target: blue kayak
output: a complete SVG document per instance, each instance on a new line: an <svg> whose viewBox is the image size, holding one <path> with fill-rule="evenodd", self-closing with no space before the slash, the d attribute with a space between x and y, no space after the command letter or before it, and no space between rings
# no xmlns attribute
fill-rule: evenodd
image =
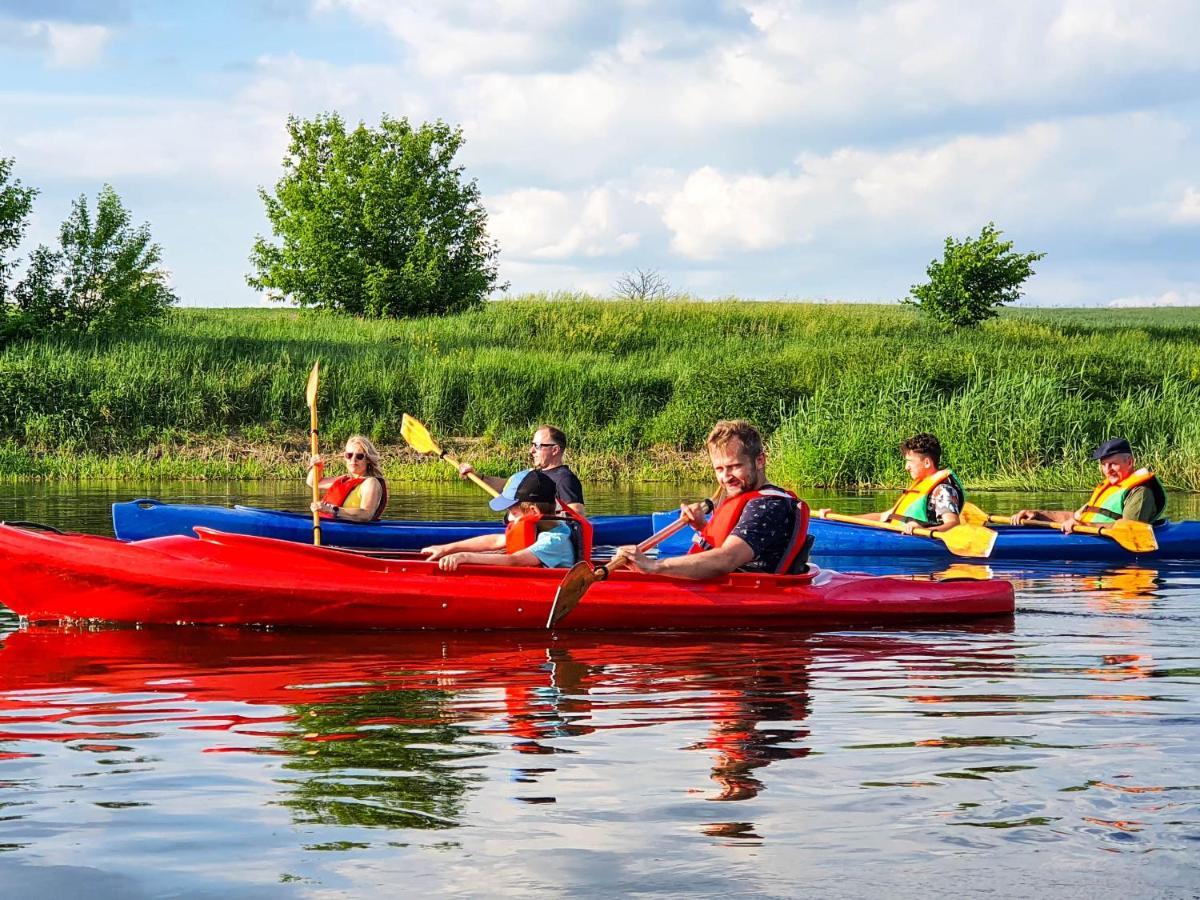
<svg viewBox="0 0 1200 900"><path fill-rule="evenodd" d="M224 532L310 543L312 539L312 514L239 506L229 507L175 504L144 498L112 505L114 532L119 539L129 541L172 535L192 535L194 526L203 526ZM322 543L331 546L370 549L415 550L431 544L446 543L504 530L498 517L491 521L446 521L386 520L364 524L325 520L321 522ZM592 518L595 545L614 545L636 543L649 535L651 528L651 515L601 516Z"/></svg>
<svg viewBox="0 0 1200 900"><path fill-rule="evenodd" d="M1157 559L1200 559L1200 521L1165 522L1153 529L1160 549L1150 554L1134 554L1107 537L1078 534L1065 535L1057 530L1039 527L998 525L988 526L997 532L997 539L989 560L1052 560L1059 561ZM905 535L871 527L813 518L810 524L810 532L815 538L813 552L822 556L848 556L958 559L939 540Z"/></svg>
<svg viewBox="0 0 1200 900"><path fill-rule="evenodd" d="M1079 534L1065 535L1056 530L1038 527L991 525L998 535L990 560L1047 560L1062 561L1156 559L1200 559L1200 521L1163 522L1154 529L1159 549L1150 554L1134 554L1107 537ZM821 559L833 557L858 557L960 560L939 540L901 534L868 526L817 519L810 519L810 534L814 536L813 556ZM671 555L686 552L691 543L692 529L685 529L661 545L660 554ZM677 518L677 512L655 514L654 527L659 528Z"/></svg>

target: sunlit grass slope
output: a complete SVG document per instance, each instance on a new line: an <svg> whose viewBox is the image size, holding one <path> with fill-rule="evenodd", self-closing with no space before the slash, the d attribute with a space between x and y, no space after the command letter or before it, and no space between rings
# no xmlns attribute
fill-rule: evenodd
<svg viewBox="0 0 1200 900"><path fill-rule="evenodd" d="M714 419L748 417L769 434L775 478L805 485L896 484L902 477L894 446L915 430L935 430L965 481L978 486L1077 487L1093 475L1085 451L1104 436L1125 434L1171 485L1200 490L1200 310L1015 310L973 332L947 334L930 328L909 308L879 305L722 302L625 303L559 296L502 301L465 315L400 322L375 322L286 310L179 310L157 330L125 339L17 344L0 351L0 463L6 476L63 477L161 474L181 477L293 475L306 438L305 377L314 359L323 361L320 404L326 446L360 430L387 445L398 444L401 413L417 414L442 437L476 439L462 448L502 470L522 457L532 424L549 420L568 431L578 466L596 477L674 477L699 471L695 454ZM388 457L393 474L441 471L414 467L393 448Z"/></svg>

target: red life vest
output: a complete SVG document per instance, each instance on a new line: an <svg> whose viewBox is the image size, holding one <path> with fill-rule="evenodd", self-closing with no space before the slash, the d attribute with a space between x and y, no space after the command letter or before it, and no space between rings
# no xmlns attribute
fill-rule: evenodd
<svg viewBox="0 0 1200 900"><path fill-rule="evenodd" d="M804 546L809 520L809 506L790 491L771 487L742 493L730 498L725 498L717 507L709 521L698 535L688 553L697 553L721 547L736 526L745 507L752 500L764 497L778 497L791 499L797 506L796 522L788 547L775 570L775 574L787 573Z"/></svg>
<svg viewBox="0 0 1200 900"><path fill-rule="evenodd" d="M538 526L543 517L541 511L532 511L509 519L505 528L505 552L510 555L517 553L532 546L536 541L538 533Z"/></svg>
<svg viewBox="0 0 1200 900"><path fill-rule="evenodd" d="M322 498L323 502L339 507L343 505L352 492L364 482L367 478L349 475L341 475L334 479ZM378 478L381 488L381 499L372 515L371 521L380 520L387 503L388 497L386 483L382 478ZM326 519L333 519L332 513L321 512L320 517Z"/></svg>
<svg viewBox="0 0 1200 900"><path fill-rule="evenodd" d="M539 523L546 519L563 521L568 524L577 558L581 560L590 559L593 543L593 527L586 518L568 506L560 503L558 508L561 515L545 516L539 512L526 513L511 519L506 523L505 534L505 551L510 555L530 547L536 542L539 531Z"/></svg>

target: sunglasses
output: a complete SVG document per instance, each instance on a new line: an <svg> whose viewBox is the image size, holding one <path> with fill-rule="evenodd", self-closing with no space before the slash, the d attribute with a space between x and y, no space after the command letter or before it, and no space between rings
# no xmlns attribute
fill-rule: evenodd
<svg viewBox="0 0 1200 900"><path fill-rule="evenodd" d="M352 460L361 461L367 459L367 454L360 452L352 452L348 451L344 453L346 460Z"/></svg>
<svg viewBox="0 0 1200 900"><path fill-rule="evenodd" d="M530 444L533 449L547 449L558 446L557 443L539 443L535 441Z"/></svg>

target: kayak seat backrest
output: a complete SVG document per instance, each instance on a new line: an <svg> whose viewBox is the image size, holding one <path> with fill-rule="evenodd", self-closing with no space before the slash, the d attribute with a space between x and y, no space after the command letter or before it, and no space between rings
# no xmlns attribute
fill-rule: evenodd
<svg viewBox="0 0 1200 900"><path fill-rule="evenodd" d="M811 534L807 534L799 551L788 569L786 574L794 575L807 574L810 568L809 563L810 554L815 541L815 536Z"/></svg>

